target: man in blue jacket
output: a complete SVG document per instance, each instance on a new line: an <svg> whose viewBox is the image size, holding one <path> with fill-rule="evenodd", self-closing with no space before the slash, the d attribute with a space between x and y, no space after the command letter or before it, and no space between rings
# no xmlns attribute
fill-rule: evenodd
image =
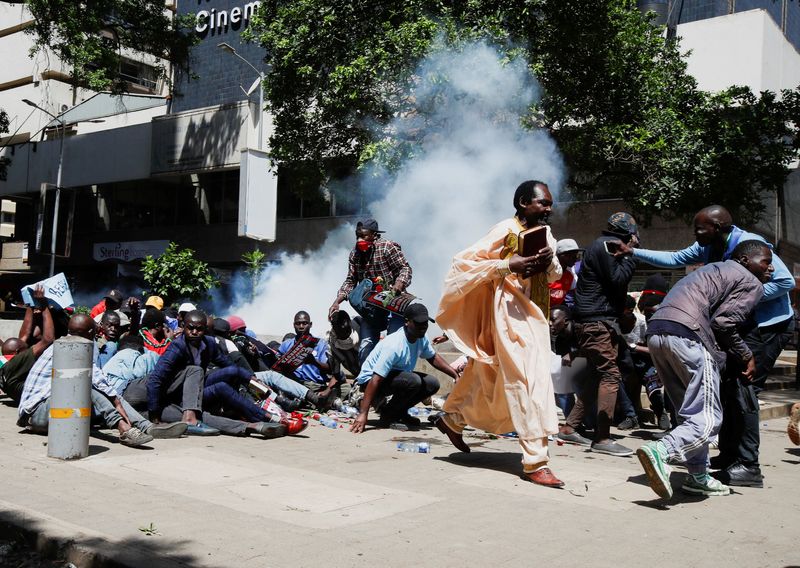
<svg viewBox="0 0 800 568"><path fill-rule="evenodd" d="M724 419L719 439L720 455L711 460L712 468L722 470L714 475L726 485L763 487L763 480L759 464L759 409L757 396L764 388L768 375L794 329L793 315L789 295L795 284L793 276L778 256L772 251L773 272L769 281L764 284L764 295L754 312L754 321L741 332L745 342L753 353L756 367L752 380L742 381L733 373L728 373L727 387L723 403ZM759 235L745 231L733 224L732 215L721 205L711 205L699 211L693 220L696 242L687 248L674 252L665 252L631 248L622 244L616 254L620 256L630 255L634 258L662 268L676 268L697 264L707 264L730 259L733 251L740 242L755 240L763 242L772 250L772 245Z"/></svg>

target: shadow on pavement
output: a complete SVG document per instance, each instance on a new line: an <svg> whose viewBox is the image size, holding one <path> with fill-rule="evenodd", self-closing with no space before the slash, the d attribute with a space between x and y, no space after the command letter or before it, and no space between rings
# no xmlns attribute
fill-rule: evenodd
<svg viewBox="0 0 800 568"><path fill-rule="evenodd" d="M189 540L162 540L159 535L148 536L144 535L113 541L86 535L55 536L46 532L47 528L40 522L20 512L0 510L0 533L12 537L21 546L27 547L29 556L37 556L51 561L29 566L65 566L60 562L70 562L79 568L98 567L122 568L146 566L148 568L171 568L182 567L189 568L200 566L200 559L195 556L177 551L187 544ZM202 565L206 567L210 566L204 557Z"/></svg>
<svg viewBox="0 0 800 568"><path fill-rule="evenodd" d="M519 452L479 452L473 451L469 453L455 452L447 456L437 456L432 459L436 460L440 460L464 467L474 468L489 469L506 473L519 477L521 471L520 456Z"/></svg>

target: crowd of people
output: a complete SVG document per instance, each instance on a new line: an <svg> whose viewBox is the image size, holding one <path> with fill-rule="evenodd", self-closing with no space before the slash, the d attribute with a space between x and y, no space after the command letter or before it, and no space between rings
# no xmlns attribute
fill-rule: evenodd
<svg viewBox="0 0 800 568"><path fill-rule="evenodd" d="M384 237L375 219L358 222L345 278L328 312L330 328L323 338L313 335L311 315L302 309L294 315L293 330L280 341L262 342L239 315L216 317L187 302L172 308L156 295L142 300L111 289L86 315L51 308L41 287L34 289L18 334L2 342L0 388L18 408L18 426L43 434L63 410L50 405L54 341L65 334L93 341L91 416L99 426L118 429L120 444L139 447L159 438L226 435L274 438L297 434L307 428L309 412L335 410L350 414L352 433L364 432L372 409L378 413L377 427L406 431L422 425L408 410L437 394L440 379L417 370L420 357L455 382L431 421L462 453L471 451L462 434L467 426L495 434L514 433L522 450L523 478L548 488L565 486L550 467L549 443L556 440L610 456L637 456L656 494L671 497L670 464L685 464L688 474L680 487L687 493L706 496L727 495L731 485L764 486L759 461L759 394L796 324L789 294L796 286L793 276L763 237L738 228L726 208L715 204L699 211L693 221L696 243L675 253L643 249L635 217L625 211L612 214L596 239L583 248L572 238L556 239L547 223L554 202L546 183L530 179L518 186L513 198L514 214L454 257L435 318L410 292L413 271L399 244ZM671 287L661 273L649 277L642 291L630 294L628 288L639 264L671 269L699 265ZM647 442L634 453L611 430L636 430L651 421ZM463 356L450 364L436 352L435 345L448 339ZM800 403L793 408L788 430L792 443L799 444ZM426 333L434 320L445 334L429 340ZM357 316L341 309L346 300ZM712 445L720 454L708 458Z"/></svg>

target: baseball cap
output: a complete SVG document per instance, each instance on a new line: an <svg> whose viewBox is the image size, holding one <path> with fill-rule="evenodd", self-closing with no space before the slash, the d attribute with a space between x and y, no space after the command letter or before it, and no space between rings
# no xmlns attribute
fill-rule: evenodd
<svg viewBox="0 0 800 568"><path fill-rule="evenodd" d="M186 303L181 304L178 309L179 314L180 313L185 313L196 310L197 308L194 304L186 302Z"/></svg>
<svg viewBox="0 0 800 568"><path fill-rule="evenodd" d="M562 239L557 242L556 255L569 252L578 251L583 251L584 249L580 248L577 243L574 239Z"/></svg>
<svg viewBox="0 0 800 568"><path fill-rule="evenodd" d="M356 229L361 229L361 228L372 231L376 233L384 233L385 231L380 231L378 223L375 219L369 218L364 220L357 223Z"/></svg>
<svg viewBox="0 0 800 568"><path fill-rule="evenodd" d="M246 328L246 324L244 320L238 316L235 315L225 318L230 325L230 331L233 332L241 329Z"/></svg>
<svg viewBox="0 0 800 568"><path fill-rule="evenodd" d="M164 303L163 299L158 296L149 296L145 302L145 306L150 306L154 307L159 310L163 309Z"/></svg>
<svg viewBox="0 0 800 568"><path fill-rule="evenodd" d="M617 234L625 234L623 235L636 234L638 231L637 224L633 216L625 212L615 212L608 219L608 231Z"/></svg>
<svg viewBox="0 0 800 568"><path fill-rule="evenodd" d="M123 294L118 290L114 289L107 293L104 297L104 298L108 298L113 300L121 304L123 301Z"/></svg>
<svg viewBox="0 0 800 568"><path fill-rule="evenodd" d="M405 319L410 320L416 323L426 323L430 321L433 322L434 320L430 318L427 308L422 303L417 303L411 304L405 309L404 315Z"/></svg>

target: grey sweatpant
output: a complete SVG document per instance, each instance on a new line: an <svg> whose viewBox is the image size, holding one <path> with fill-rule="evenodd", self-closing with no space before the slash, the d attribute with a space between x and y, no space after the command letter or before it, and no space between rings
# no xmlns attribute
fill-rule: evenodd
<svg viewBox="0 0 800 568"><path fill-rule="evenodd" d="M690 473L702 473L708 470L708 439L718 433L722 420L722 412L720 398L720 373L712 358L701 343L685 338L668 335L653 335L648 340L650 354L667 393L675 408L678 408L678 426L662 439L667 449L669 457L684 462Z"/></svg>

